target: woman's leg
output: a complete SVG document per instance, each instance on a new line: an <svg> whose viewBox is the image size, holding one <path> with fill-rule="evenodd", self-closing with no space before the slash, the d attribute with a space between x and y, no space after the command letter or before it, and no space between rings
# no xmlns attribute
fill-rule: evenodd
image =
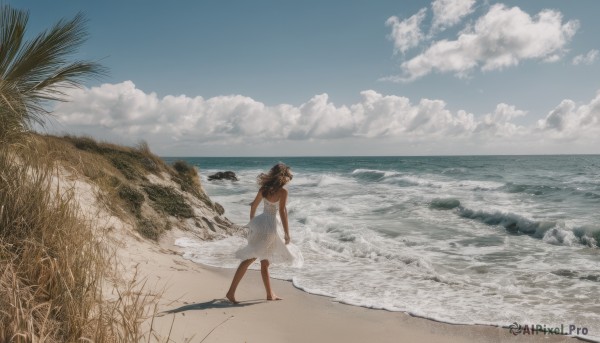
<svg viewBox="0 0 600 343"><path fill-rule="evenodd" d="M267 260L261 260L261 273L263 281L267 295L267 300L282 300L282 298L280 298L274 294L271 288L270 281L270 277L268 269L269 265L269 261Z"/></svg>
<svg viewBox="0 0 600 343"><path fill-rule="evenodd" d="M229 290L226 296L228 300L235 304L239 302L235 298L235 294L237 287L244 275L249 266L257 259L255 258L242 261L238 267L234 276Z"/></svg>

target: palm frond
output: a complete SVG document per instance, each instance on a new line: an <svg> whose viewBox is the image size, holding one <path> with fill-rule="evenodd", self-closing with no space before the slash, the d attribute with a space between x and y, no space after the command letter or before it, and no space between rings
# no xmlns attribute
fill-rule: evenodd
<svg viewBox="0 0 600 343"><path fill-rule="evenodd" d="M96 62L82 61L69 62L69 58L83 43L87 37L85 26L86 20L82 13L78 13L72 20L60 20L51 28L39 34L27 42L22 42L29 16L27 11L14 9L8 5L1 5L0 24L0 120L11 118L20 118L20 124L23 128L30 127L33 123L44 124L46 116L51 113L46 106L52 101L65 101L65 88L80 86L87 79L91 77L98 77L106 74L106 69Z"/></svg>
<svg viewBox="0 0 600 343"><path fill-rule="evenodd" d="M65 58L76 51L77 47L84 41L87 35L83 26L85 22L83 15L79 13L72 20L68 21L61 20L50 29L38 35L33 39L25 44L20 51L13 62L9 67L5 76L5 80L19 80L22 84L27 84L31 83L36 84L43 79L57 67L66 62Z"/></svg>
<svg viewBox="0 0 600 343"><path fill-rule="evenodd" d="M94 75L100 74L104 73L104 69L100 64L93 62L88 62L78 61L57 69L53 75L49 76L31 88L30 92L32 92L47 100L55 100L62 101L64 94L61 89L75 87L79 87L82 82Z"/></svg>
<svg viewBox="0 0 600 343"><path fill-rule="evenodd" d="M10 8L10 6L4 4L0 6L0 66L0 78L4 80L8 68L20 49L29 15L27 11L21 11Z"/></svg>

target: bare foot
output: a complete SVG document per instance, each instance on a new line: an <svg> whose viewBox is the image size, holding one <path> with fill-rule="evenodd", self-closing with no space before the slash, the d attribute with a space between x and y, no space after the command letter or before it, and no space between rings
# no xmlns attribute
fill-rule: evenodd
<svg viewBox="0 0 600 343"><path fill-rule="evenodd" d="M231 303L235 304L239 304L239 301L236 300L234 296L228 293L226 296L226 297Z"/></svg>
<svg viewBox="0 0 600 343"><path fill-rule="evenodd" d="M267 296L267 300L271 301L278 300L282 300L284 299L277 296L274 294L270 295L272 296Z"/></svg>

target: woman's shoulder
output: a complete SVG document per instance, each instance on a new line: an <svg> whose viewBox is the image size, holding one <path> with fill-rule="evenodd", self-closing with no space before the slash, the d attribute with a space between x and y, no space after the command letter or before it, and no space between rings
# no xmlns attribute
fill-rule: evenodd
<svg viewBox="0 0 600 343"><path fill-rule="evenodd" d="M278 194L277 198L278 198L280 202L282 201L286 201L288 196L288 190L284 188L282 188L277 192Z"/></svg>
<svg viewBox="0 0 600 343"><path fill-rule="evenodd" d="M288 192L286 189L282 188L281 188L271 195L266 199L272 202L279 202L282 200L287 199ZM275 200L270 200L270 199L274 199Z"/></svg>

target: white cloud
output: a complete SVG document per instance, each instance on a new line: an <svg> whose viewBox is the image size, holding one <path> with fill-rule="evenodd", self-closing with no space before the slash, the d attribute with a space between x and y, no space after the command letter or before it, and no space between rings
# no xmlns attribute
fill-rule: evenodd
<svg viewBox="0 0 600 343"><path fill-rule="evenodd" d="M579 27L578 21L572 20L563 23L562 13L554 10L543 10L533 17L517 7L508 8L500 3L492 6L486 14L479 18L476 22L459 33L456 40L440 40L435 42L424 52L401 64L404 75L386 78L393 81L411 81L424 76L434 71L444 73L451 72L458 76L464 76L478 67L483 71L500 69L516 65L522 60L531 59L540 59L548 62L557 61L565 53L565 48Z"/></svg>
<svg viewBox="0 0 600 343"><path fill-rule="evenodd" d="M372 90L361 92L361 102L349 106L336 106L330 102L327 94L316 95L300 106L285 104L268 106L251 98L239 95L221 96L205 99L201 97L167 96L161 99L154 93L147 94L140 90L129 80L118 84L104 84L98 87L72 90L70 102L59 103L55 110L59 121L64 124L81 127L99 126L107 130L124 135L167 135L175 140L192 137L199 142L213 140L254 140L266 138L280 140L334 139L354 136L377 137L402 134L413 135L424 133L443 134L447 132L464 133L474 128L473 117L462 111L455 116L445 108L446 104L440 100L423 99L416 105L411 104L408 98L396 96L384 96Z"/></svg>
<svg viewBox="0 0 600 343"><path fill-rule="evenodd" d="M583 54L575 56L572 61L572 64L575 65L583 64L590 65L594 63L597 59L598 57L599 51L595 49L591 49L587 54Z"/></svg>
<svg viewBox="0 0 600 343"><path fill-rule="evenodd" d="M145 93L129 81L116 84L104 84L98 87L71 90L71 101L57 104L55 111L57 120L72 133L86 133L101 139L125 136L131 143L143 138L159 152L167 155L180 154L195 154L201 151L217 154L223 151L238 155L243 151L252 154L254 147L263 146L265 154L282 146L299 154L324 153L316 147L325 144L336 147L339 155L341 147L363 149L369 145L381 150L384 140L408 148L413 145L425 150L403 150L403 153L511 153L524 153L523 146L533 149L538 144L536 152L544 152L540 142L558 142L566 138L583 141L589 150L600 135L600 93L588 104L577 106L572 100L565 100L535 125L528 127L515 124L515 119L526 115L526 112L504 103L498 104L493 112L478 116L463 110L450 111L442 99L422 99L413 104L409 98L393 95L384 95L372 90L362 91L360 101L350 105L335 106L326 94L316 95L301 105L280 104L271 106L242 95L217 96L210 98L167 95L161 99L154 93ZM385 153L399 153L388 146ZM568 148L557 143L558 148ZM470 150L461 150L468 145Z"/></svg>
<svg viewBox="0 0 600 343"><path fill-rule="evenodd" d="M486 114L483 119L477 124L476 132L484 132L487 134L492 134L501 137L514 137L520 134L525 134L527 130L525 127L519 126L511 122L512 119L526 115L527 111L518 110L513 106L503 103L499 103L494 112Z"/></svg>
<svg viewBox="0 0 600 343"><path fill-rule="evenodd" d="M567 139L583 139L600 135L600 92L598 92L595 98L591 100L588 104L578 106L575 102L569 99L563 100L559 105L549 112L545 118L538 121L537 128L542 131L550 133L552 138Z"/></svg>
<svg viewBox="0 0 600 343"><path fill-rule="evenodd" d="M474 9L475 0L436 0L431 3L433 13L432 28L433 31L440 30L456 25L466 16L472 13Z"/></svg>
<svg viewBox="0 0 600 343"><path fill-rule="evenodd" d="M398 136L424 137L435 136L453 136L467 134L476 126L472 115L463 111L453 114L445 108L445 102L438 100L423 99L416 105L411 104L409 98L391 95L385 96L372 90L361 91L362 98L360 102L351 106L351 110L356 120L356 135L367 137Z"/></svg>
<svg viewBox="0 0 600 343"><path fill-rule="evenodd" d="M400 21L399 17L393 16L387 19L386 26L390 26L392 30L388 38L394 42L395 53L404 53L409 49L418 45L424 37L422 32L420 26L425 17L427 9L423 8L415 14L407 19Z"/></svg>

